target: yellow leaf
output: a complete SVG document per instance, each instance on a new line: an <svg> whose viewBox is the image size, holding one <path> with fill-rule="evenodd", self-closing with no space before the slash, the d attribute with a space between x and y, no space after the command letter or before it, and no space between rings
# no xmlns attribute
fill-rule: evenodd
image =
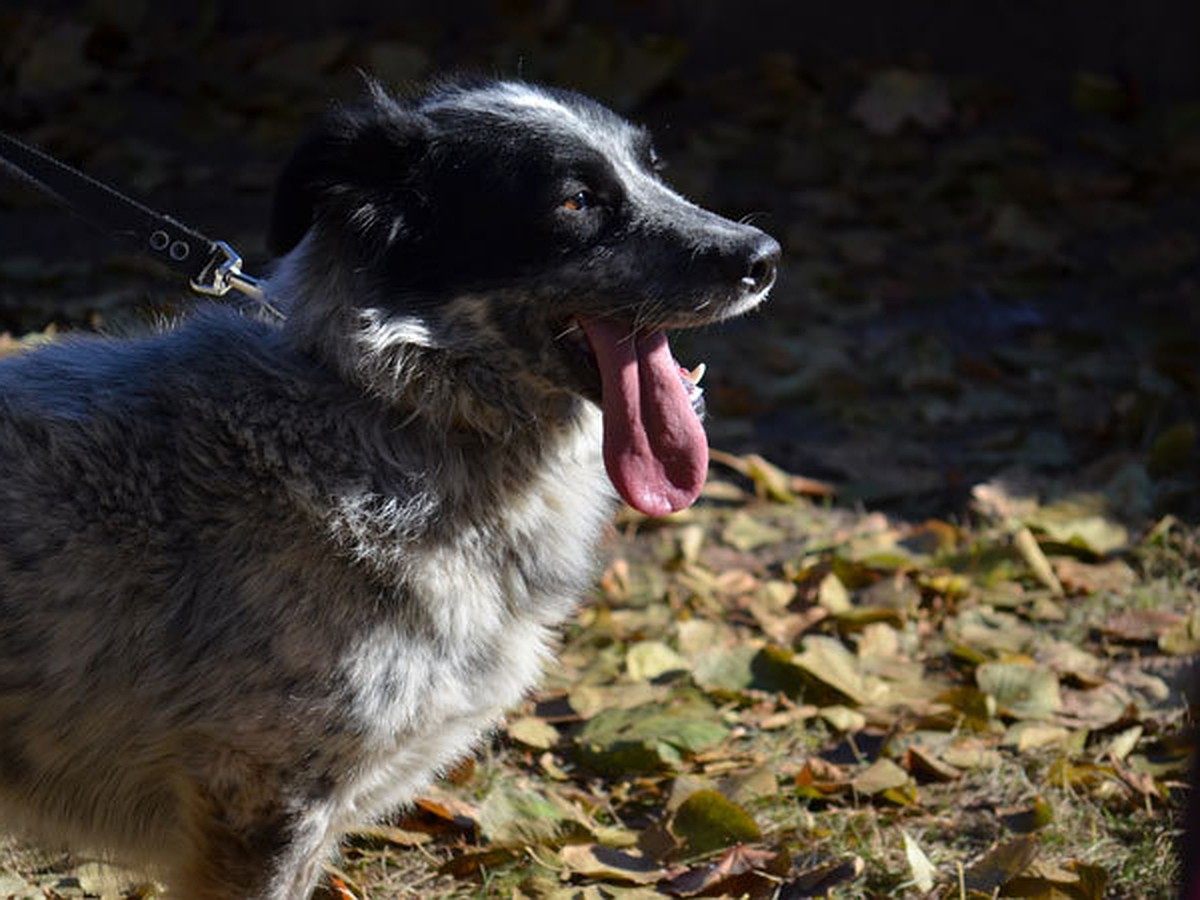
<svg viewBox="0 0 1200 900"><path fill-rule="evenodd" d="M619 881L634 884L652 884L666 877L666 872L652 859L635 850L624 850L596 844L565 845L559 852L559 859L567 873L588 878Z"/></svg>
<svg viewBox="0 0 1200 900"><path fill-rule="evenodd" d="M522 717L507 724L506 730L510 737L524 745L538 749L549 749L557 744L559 737L559 731L545 720L534 717Z"/></svg>
<svg viewBox="0 0 1200 900"><path fill-rule="evenodd" d="M912 883L921 893L928 893L933 890L935 870L929 859L914 839L905 830L901 829L901 833L904 844L906 858L912 877Z"/></svg>
<svg viewBox="0 0 1200 900"><path fill-rule="evenodd" d="M851 780L851 785L859 794L874 795L892 789L901 787L909 783L909 774L893 761L881 757Z"/></svg>
<svg viewBox="0 0 1200 900"><path fill-rule="evenodd" d="M836 574L830 572L822 580L818 586L817 597L817 602L831 613L836 614L847 612L851 609L851 605L848 592L843 584Z"/></svg>
<svg viewBox="0 0 1200 900"><path fill-rule="evenodd" d="M630 678L639 681L649 681L671 671L685 671L691 668L687 660L662 642L656 641L642 641L631 646L626 655L626 668Z"/></svg>

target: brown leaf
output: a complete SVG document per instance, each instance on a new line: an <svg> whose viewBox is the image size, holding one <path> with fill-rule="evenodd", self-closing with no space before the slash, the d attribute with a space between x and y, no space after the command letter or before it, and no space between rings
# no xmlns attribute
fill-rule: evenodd
<svg viewBox="0 0 1200 900"><path fill-rule="evenodd" d="M1156 642L1160 636L1184 621L1184 617L1177 613L1162 609L1126 609L1111 617L1103 624L1102 631L1112 639L1132 643Z"/></svg>
<svg viewBox="0 0 1200 900"><path fill-rule="evenodd" d="M802 872L783 885L778 894L776 900L799 900L803 898L829 896L833 889L860 878L866 868L861 856L854 856L845 860L823 864L809 869Z"/></svg>
<svg viewBox="0 0 1200 900"><path fill-rule="evenodd" d="M1024 873L1011 880L1006 887L1005 896L1024 897L1070 898L1068 900L1104 900L1107 874L1103 867L1072 861L1064 866L1045 861L1035 860Z"/></svg>
<svg viewBox="0 0 1200 900"><path fill-rule="evenodd" d="M913 746L906 750L904 758L904 766L918 781L946 783L957 780L962 777L962 772L957 768L945 762L926 749L918 746Z"/></svg>
<svg viewBox="0 0 1200 900"><path fill-rule="evenodd" d="M1052 562L1054 571L1064 588L1071 593L1093 594L1102 591L1108 591L1121 594L1127 592L1135 583L1136 575L1126 562L1120 560L1114 560L1099 564L1087 563L1072 557L1055 557Z"/></svg>
<svg viewBox="0 0 1200 900"><path fill-rule="evenodd" d="M365 825L353 828L348 834L351 839L361 841L386 843L407 847L415 847L429 842L433 838L428 830L412 830L396 826L382 825Z"/></svg>
<svg viewBox="0 0 1200 900"><path fill-rule="evenodd" d="M455 798L435 787L427 788L424 795L413 801L414 810L400 818L395 824L404 831L423 832L435 835L469 832L474 831L477 827L479 813L477 808Z"/></svg>
<svg viewBox="0 0 1200 900"><path fill-rule="evenodd" d="M1036 839L1023 836L995 845L982 857L965 870L963 874L964 883L967 889L991 895L994 891L1002 888L1011 880L1022 873L1037 856L1039 849Z"/></svg>
<svg viewBox="0 0 1200 900"><path fill-rule="evenodd" d="M1043 797L1036 797L1032 805L1025 807L997 808L996 814L1010 831L1022 835L1034 832L1050 824L1054 820L1053 809Z"/></svg>
<svg viewBox="0 0 1200 900"><path fill-rule="evenodd" d="M702 896L765 897L773 893L779 882L779 876L786 872L790 864L788 856L783 852L738 845L727 849L715 864L696 867L677 876L660 888L670 895L684 897Z"/></svg>
<svg viewBox="0 0 1200 900"><path fill-rule="evenodd" d="M810 757L796 776L796 782L799 787L820 794L836 793L845 790L849 787L851 778L849 773L845 768L826 761L818 757Z"/></svg>

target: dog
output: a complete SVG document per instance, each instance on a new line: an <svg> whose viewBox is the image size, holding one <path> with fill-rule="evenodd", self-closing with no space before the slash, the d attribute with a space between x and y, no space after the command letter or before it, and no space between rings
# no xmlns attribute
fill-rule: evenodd
<svg viewBox="0 0 1200 900"><path fill-rule="evenodd" d="M5 827L142 866L184 900L293 900L309 897L345 829L398 808L469 749L535 683L559 625L593 578L597 543L620 498L651 517L686 507L701 492L708 453L691 383L672 356L665 333L733 317L761 303L774 282L780 245L758 229L697 208L663 183L647 133L576 93L517 82L459 80L404 100L371 83L362 101L331 110L281 171L267 242L278 257L265 291L284 316L277 323L211 306L147 336L67 338L0 363L0 813Z"/></svg>

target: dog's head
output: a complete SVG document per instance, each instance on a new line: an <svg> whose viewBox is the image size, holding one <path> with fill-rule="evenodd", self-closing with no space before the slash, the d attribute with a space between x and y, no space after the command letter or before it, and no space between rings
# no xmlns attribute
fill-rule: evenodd
<svg viewBox="0 0 1200 900"><path fill-rule="evenodd" d="M454 408L473 419L538 417L552 398L585 397L602 405L605 421L605 458L612 479L627 501L648 513L661 514L691 503L703 482L707 456L704 434L663 332L712 322L749 310L763 299L774 281L779 244L759 230L704 211L672 191L660 178L648 134L596 103L576 94L512 82L447 85L414 102L400 102L373 86L364 105L337 110L301 145L281 176L268 240L274 252L287 255L281 280L312 345L327 348L341 335L336 354L375 390L419 403L418 392L445 406L447 393L429 388L430 371L454 382Z"/></svg>

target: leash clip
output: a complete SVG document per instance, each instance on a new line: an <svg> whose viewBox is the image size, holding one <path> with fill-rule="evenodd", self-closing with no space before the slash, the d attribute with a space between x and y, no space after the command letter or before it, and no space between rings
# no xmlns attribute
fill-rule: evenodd
<svg viewBox="0 0 1200 900"><path fill-rule="evenodd" d="M232 288L257 301L264 301L264 292L259 280L242 272L241 267L243 261L239 254L225 241L212 241L214 249L223 254L224 260L218 265L210 264L199 277L190 280L190 287L198 293L213 296L225 296Z"/></svg>

